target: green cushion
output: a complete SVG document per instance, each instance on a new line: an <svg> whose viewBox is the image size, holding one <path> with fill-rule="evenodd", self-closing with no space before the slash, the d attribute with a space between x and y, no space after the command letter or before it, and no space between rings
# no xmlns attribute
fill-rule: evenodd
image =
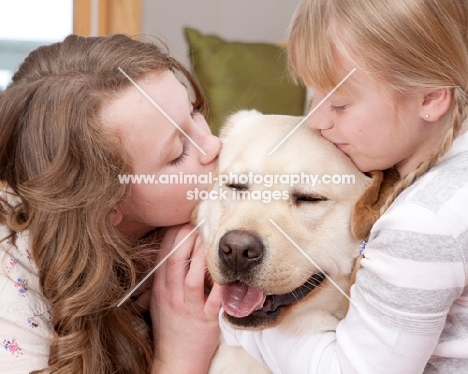
<svg viewBox="0 0 468 374"><path fill-rule="evenodd" d="M192 28L184 28L185 33L190 49L190 57L192 68L202 87L208 102L209 110L207 120L212 128L213 133L218 134L219 127L230 114L242 109L256 109L265 114L279 114L300 115L304 114L304 107L306 91L303 86L293 84L288 74L285 49L273 44L256 43L228 42L216 36L204 35Z"/></svg>

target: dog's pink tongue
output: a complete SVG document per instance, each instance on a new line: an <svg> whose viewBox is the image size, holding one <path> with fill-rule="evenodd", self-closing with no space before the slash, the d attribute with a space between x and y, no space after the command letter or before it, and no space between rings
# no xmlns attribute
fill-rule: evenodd
<svg viewBox="0 0 468 374"><path fill-rule="evenodd" d="M225 285L221 286L222 307L226 313L234 317L239 318L250 315L264 299L264 293L259 289L243 284Z"/></svg>

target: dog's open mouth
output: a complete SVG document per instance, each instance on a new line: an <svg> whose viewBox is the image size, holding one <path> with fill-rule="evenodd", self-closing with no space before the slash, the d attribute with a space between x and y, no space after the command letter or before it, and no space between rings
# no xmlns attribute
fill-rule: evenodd
<svg viewBox="0 0 468 374"><path fill-rule="evenodd" d="M322 283L325 278L323 272L314 274L301 286L288 293L279 295L268 295L260 289L250 286L240 281L221 286L222 305L225 312L231 317L237 319L241 319L252 315L258 317L267 316L271 314L276 314L280 307L289 305L299 301L306 296Z"/></svg>

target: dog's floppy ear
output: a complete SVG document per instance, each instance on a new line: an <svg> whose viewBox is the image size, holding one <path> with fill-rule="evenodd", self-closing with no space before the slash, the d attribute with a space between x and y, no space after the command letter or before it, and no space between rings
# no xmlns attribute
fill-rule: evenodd
<svg viewBox="0 0 468 374"><path fill-rule="evenodd" d="M373 171L368 174L372 177L372 181L356 204L353 211L351 219L351 231L354 237L359 240L367 240L371 229L376 220L380 217L380 210L392 190L394 185L400 178L398 171L394 168L381 171Z"/></svg>

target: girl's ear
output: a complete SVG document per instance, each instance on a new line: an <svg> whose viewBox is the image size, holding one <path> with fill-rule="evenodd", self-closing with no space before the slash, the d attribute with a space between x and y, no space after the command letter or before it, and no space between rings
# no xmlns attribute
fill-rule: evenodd
<svg viewBox="0 0 468 374"><path fill-rule="evenodd" d="M118 207L115 207L110 215L111 223L114 227L115 227L119 225L123 218L123 215Z"/></svg>
<svg viewBox="0 0 468 374"><path fill-rule="evenodd" d="M425 94L420 109L420 118L428 122L435 122L439 120L449 109L452 101L452 90L448 88L441 88L432 91Z"/></svg>

